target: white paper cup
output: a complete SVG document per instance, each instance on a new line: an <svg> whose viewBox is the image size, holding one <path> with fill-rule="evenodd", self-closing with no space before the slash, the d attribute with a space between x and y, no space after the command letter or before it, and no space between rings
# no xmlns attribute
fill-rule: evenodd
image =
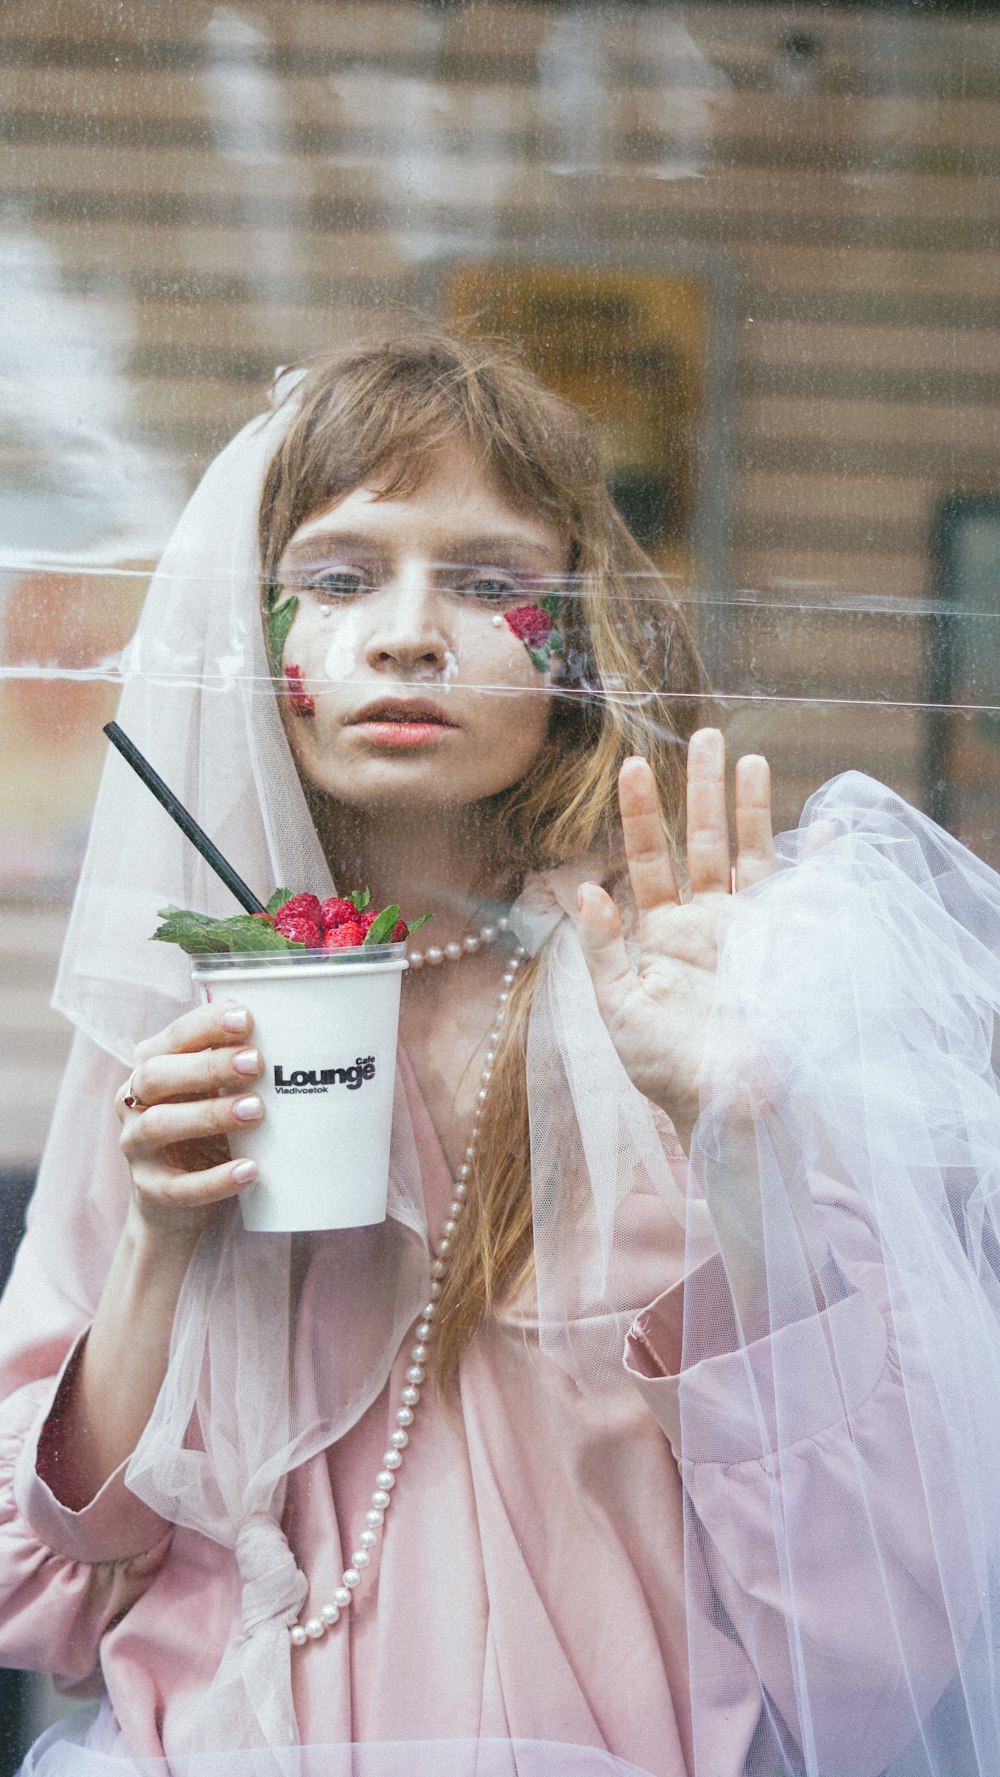
<svg viewBox="0 0 1000 1777"><path fill-rule="evenodd" d="M252 1159L259 1167L258 1181L239 1195L245 1228L268 1232L321 1231L383 1222L386 1214L401 976L407 966L402 943L364 949L213 955L197 958L192 973L208 1000L233 997L254 1016L252 1040L263 1056L264 1072L256 1086L264 1105L263 1121L229 1137L233 1156Z"/></svg>

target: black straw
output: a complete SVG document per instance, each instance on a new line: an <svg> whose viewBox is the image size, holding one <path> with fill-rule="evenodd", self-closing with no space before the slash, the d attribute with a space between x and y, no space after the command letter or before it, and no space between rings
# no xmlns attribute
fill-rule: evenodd
<svg viewBox="0 0 1000 1777"><path fill-rule="evenodd" d="M109 722L103 729L104 733L248 913L261 913L267 911L214 844L116 722Z"/></svg>

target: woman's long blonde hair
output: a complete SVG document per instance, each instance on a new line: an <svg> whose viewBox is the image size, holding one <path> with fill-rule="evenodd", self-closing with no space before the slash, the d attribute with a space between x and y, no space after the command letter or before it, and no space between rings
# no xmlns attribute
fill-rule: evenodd
<svg viewBox="0 0 1000 1777"><path fill-rule="evenodd" d="M655 567L631 536L606 491L591 425L580 411L544 387L507 344L422 332L313 359L294 392L296 415L266 474L258 529L265 588L291 536L303 522L361 485L379 485L387 495L416 492L441 448L461 440L515 509L543 516L566 537L574 597L563 601L564 669L545 747L525 778L492 802L505 863L516 873L546 869L597 851L615 863L620 851L616 790L619 767L630 754L644 754L654 768L668 833L676 832L683 801L684 747L708 687L685 620ZM452 1246L441 1302L436 1374L442 1383L455 1375L460 1354L486 1316L525 1278L533 1247L525 1051L535 967L529 964L517 979L480 1129L472 1188Z"/></svg>

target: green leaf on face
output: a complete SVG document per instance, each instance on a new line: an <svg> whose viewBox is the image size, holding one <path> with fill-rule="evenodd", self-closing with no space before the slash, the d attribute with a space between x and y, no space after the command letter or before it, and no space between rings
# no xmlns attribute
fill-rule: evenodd
<svg viewBox="0 0 1000 1777"><path fill-rule="evenodd" d="M528 654L535 668L541 673L546 673L549 669L550 662L549 657L549 648L547 643L542 649L526 645Z"/></svg>
<svg viewBox="0 0 1000 1777"><path fill-rule="evenodd" d="M408 934L412 934L432 918L432 913L425 913L414 920L407 922L408 928Z"/></svg>
<svg viewBox="0 0 1000 1777"><path fill-rule="evenodd" d="M286 640L296 614L299 601L295 595L269 610L267 618L267 633L268 651L273 671L278 675L281 671Z"/></svg>
<svg viewBox="0 0 1000 1777"><path fill-rule="evenodd" d="M285 888L280 888L275 890L266 905L266 910L270 915L274 916L288 900L292 899L295 891Z"/></svg>
<svg viewBox="0 0 1000 1777"><path fill-rule="evenodd" d="M371 898L370 891L367 887L365 889L350 892L344 897L352 903L358 912L363 912L368 907Z"/></svg>
<svg viewBox="0 0 1000 1777"><path fill-rule="evenodd" d="M562 599L553 593L541 597L540 606L551 618L553 627L545 643L548 655L564 655L565 648L560 626L562 615ZM550 663L546 658L546 671Z"/></svg>
<svg viewBox="0 0 1000 1777"><path fill-rule="evenodd" d="M388 942L400 916L400 904L391 904L381 911L367 932L363 941L363 947L370 947Z"/></svg>

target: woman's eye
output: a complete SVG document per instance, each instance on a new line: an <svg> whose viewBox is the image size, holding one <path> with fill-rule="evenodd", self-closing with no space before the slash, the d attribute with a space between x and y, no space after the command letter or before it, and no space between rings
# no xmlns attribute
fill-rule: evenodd
<svg viewBox="0 0 1000 1777"><path fill-rule="evenodd" d="M358 569L345 567L326 569L310 578L308 590L331 599L343 599L357 596L369 590L371 586L370 577Z"/></svg>
<svg viewBox="0 0 1000 1777"><path fill-rule="evenodd" d="M523 594L517 583L502 575L479 574L464 582L460 589L465 596L491 603L511 603Z"/></svg>

